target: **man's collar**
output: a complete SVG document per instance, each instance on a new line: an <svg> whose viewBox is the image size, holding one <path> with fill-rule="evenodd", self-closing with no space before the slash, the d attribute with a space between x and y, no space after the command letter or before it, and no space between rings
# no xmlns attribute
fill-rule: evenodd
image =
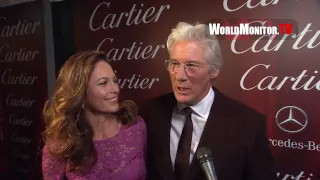
<svg viewBox="0 0 320 180"><path fill-rule="evenodd" d="M206 119L208 118L211 108L212 104L214 99L215 93L211 87L208 93L205 98L204 98L198 103L194 105L190 106L189 107L196 113L200 116ZM177 103L177 107L179 111L180 111L184 108L188 106L184 104Z"/></svg>

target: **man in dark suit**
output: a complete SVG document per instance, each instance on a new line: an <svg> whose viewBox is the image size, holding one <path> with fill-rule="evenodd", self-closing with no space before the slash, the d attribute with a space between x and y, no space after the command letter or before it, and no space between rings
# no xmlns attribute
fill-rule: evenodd
<svg viewBox="0 0 320 180"><path fill-rule="evenodd" d="M148 102L142 113L147 125L148 135L148 152L147 161L148 179L153 180L202 180L206 178L196 158L197 149L201 147L209 148L213 157L215 169L218 180L276 180L276 171L273 158L270 151L266 133L265 118L253 109L227 97L212 86L214 79L218 76L222 61L219 43L215 36L209 34L208 26L202 24L192 25L185 23L179 23L169 36L167 43L170 59L165 62L172 84L173 92L159 97Z"/></svg>

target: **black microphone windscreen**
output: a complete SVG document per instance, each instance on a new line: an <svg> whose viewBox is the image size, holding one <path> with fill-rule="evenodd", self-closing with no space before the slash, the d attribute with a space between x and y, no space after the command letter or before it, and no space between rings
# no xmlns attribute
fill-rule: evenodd
<svg viewBox="0 0 320 180"><path fill-rule="evenodd" d="M204 147L202 147L198 149L196 153L197 158L200 163L207 161L212 161L212 157L211 152L208 148Z"/></svg>
<svg viewBox="0 0 320 180"><path fill-rule="evenodd" d="M205 147L202 147L198 149L196 153L197 157L197 158L202 169L204 173L208 180L217 180L217 178L213 162L213 160L210 149L209 149Z"/></svg>

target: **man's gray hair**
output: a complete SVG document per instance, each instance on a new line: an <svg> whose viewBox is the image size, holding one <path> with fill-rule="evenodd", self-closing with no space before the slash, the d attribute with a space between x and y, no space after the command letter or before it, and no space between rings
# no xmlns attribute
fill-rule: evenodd
<svg viewBox="0 0 320 180"><path fill-rule="evenodd" d="M179 41L195 41L199 42L203 49L205 58L208 63L209 67L209 72L219 71L222 65L222 59L220 47L219 42L216 36L210 34L208 25L204 24L200 24L198 23L194 25L184 22L179 22L176 27L177 28L172 29L172 31L168 38L167 42L167 46L170 57L171 55L171 51L174 44Z"/></svg>

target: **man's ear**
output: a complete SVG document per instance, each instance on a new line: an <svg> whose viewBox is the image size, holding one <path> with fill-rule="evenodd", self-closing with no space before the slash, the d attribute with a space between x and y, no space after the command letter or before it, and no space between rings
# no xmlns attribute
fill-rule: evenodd
<svg viewBox="0 0 320 180"><path fill-rule="evenodd" d="M215 79L219 74L219 70L215 70L211 72L210 73L210 79Z"/></svg>

